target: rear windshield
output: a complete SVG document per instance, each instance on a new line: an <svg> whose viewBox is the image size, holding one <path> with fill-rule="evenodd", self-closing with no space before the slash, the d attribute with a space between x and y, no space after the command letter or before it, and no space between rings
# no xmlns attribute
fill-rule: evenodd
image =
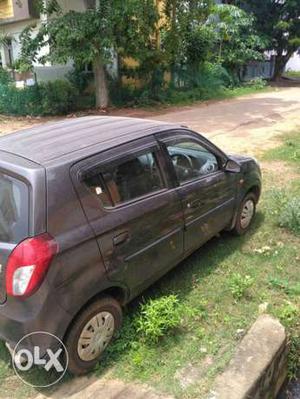
<svg viewBox="0 0 300 399"><path fill-rule="evenodd" d="M29 198L28 188L26 184L12 177L0 172L0 242L11 243L17 243L24 239L28 234L29 223L28 220L28 206Z"/></svg>

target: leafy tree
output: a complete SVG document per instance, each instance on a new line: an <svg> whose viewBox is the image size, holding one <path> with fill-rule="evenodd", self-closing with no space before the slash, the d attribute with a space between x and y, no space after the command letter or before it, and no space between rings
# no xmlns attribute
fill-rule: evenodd
<svg viewBox="0 0 300 399"><path fill-rule="evenodd" d="M107 0L95 1L91 7L83 12L70 11L64 14L57 1L51 0L46 7L41 2L40 9L41 13L47 15L35 35L33 26L28 26L21 35L22 51L22 58L27 61L38 61L42 63L49 61L63 63L73 60L77 65L92 64L95 80L96 107L107 108L109 101L107 67L111 65L116 55L123 56L131 56L141 58L147 53L146 45L155 31L155 26L157 19L156 9L152 0ZM49 53L41 56L40 49L49 47Z"/></svg>
<svg viewBox="0 0 300 399"><path fill-rule="evenodd" d="M166 0L164 8L165 22L162 28L162 47L165 52L167 61L170 66L173 84L174 82L177 70L182 68L182 66L190 66L193 70L200 62L204 62L207 58L213 42L213 32L205 24L210 13L214 2L211 0Z"/></svg>
<svg viewBox="0 0 300 399"><path fill-rule="evenodd" d="M250 12L254 14L256 22L256 26L258 33L263 34L268 41L266 49L275 51L277 56L276 57L274 77L275 80L279 79L284 71L286 64L292 55L300 46L300 0L238 0L238 3Z"/></svg>
<svg viewBox="0 0 300 399"><path fill-rule="evenodd" d="M264 40L256 34L254 26L254 18L243 10L233 5L219 5L215 7L215 12L210 18L210 23L214 26L217 33L217 58L222 65L228 70L237 75L241 67L250 61L262 59L262 50L265 44Z"/></svg>

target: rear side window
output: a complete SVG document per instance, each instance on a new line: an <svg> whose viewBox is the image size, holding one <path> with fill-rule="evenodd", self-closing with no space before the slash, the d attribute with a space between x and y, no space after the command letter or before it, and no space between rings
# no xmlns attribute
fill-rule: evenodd
<svg viewBox="0 0 300 399"><path fill-rule="evenodd" d="M29 222L28 214L29 196L28 188L26 184L14 178L0 172L0 241L7 243L18 243L26 237L28 236Z"/></svg>
<svg viewBox="0 0 300 399"><path fill-rule="evenodd" d="M149 152L124 160L119 160L110 165L106 166L98 173L86 179L85 182L89 188L101 201L105 207L114 206L142 197L164 188L164 184L157 161L156 156L154 152Z"/></svg>

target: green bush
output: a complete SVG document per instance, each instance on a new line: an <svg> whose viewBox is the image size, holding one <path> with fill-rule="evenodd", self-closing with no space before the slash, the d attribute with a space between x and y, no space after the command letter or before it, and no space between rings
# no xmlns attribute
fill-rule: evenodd
<svg viewBox="0 0 300 399"><path fill-rule="evenodd" d="M300 235L300 198L298 194L288 193L284 190L271 190L268 194L268 199L271 206L267 208L267 212L269 215L275 222L279 226L285 228L297 235Z"/></svg>
<svg viewBox="0 0 300 399"><path fill-rule="evenodd" d="M181 322L181 308L177 296L173 295L165 296L152 300L141 306L141 311L136 321L137 332L141 334L145 341L152 343L156 342L167 333L171 330L179 326Z"/></svg>
<svg viewBox="0 0 300 399"><path fill-rule="evenodd" d="M42 107L44 115L53 115L66 114L74 110L76 105L78 93L76 89L69 81L65 80L56 80L54 81L50 81L39 85L40 92L42 97Z"/></svg>
<svg viewBox="0 0 300 399"><path fill-rule="evenodd" d="M70 82L62 80L58 80L50 82L43 83L21 89L16 88L13 84L0 84L0 113L16 115L31 115L35 116L40 115L58 115L66 114L76 109L78 95L77 91Z"/></svg>
<svg viewBox="0 0 300 399"><path fill-rule="evenodd" d="M1 66L0 68L0 85L7 85L12 82L12 79L8 71L4 69Z"/></svg>
<svg viewBox="0 0 300 399"><path fill-rule="evenodd" d="M0 112L4 114L21 115L38 115L42 114L41 100L42 100L38 86L34 86L23 89L17 89L14 85L10 84L11 85L0 85Z"/></svg>
<svg viewBox="0 0 300 399"><path fill-rule="evenodd" d="M85 91L93 77L93 74L88 73L84 70L82 70L78 68L74 68L73 70L68 73L66 77L73 86L77 88L80 93L82 93Z"/></svg>
<svg viewBox="0 0 300 399"><path fill-rule="evenodd" d="M244 85L244 86L248 87L252 87L257 89L261 89L267 86L267 81L264 79L260 77L257 77L245 82Z"/></svg>
<svg viewBox="0 0 300 399"><path fill-rule="evenodd" d="M280 227L283 227L288 229L294 233L300 235L300 197L292 197L287 200L282 208L279 213L278 218L278 223Z"/></svg>
<svg viewBox="0 0 300 399"><path fill-rule="evenodd" d="M235 299L238 300L242 298L245 294L247 289L251 287L254 283L254 279L248 275L244 276L243 276L238 273L233 273L229 280L229 287L232 294Z"/></svg>

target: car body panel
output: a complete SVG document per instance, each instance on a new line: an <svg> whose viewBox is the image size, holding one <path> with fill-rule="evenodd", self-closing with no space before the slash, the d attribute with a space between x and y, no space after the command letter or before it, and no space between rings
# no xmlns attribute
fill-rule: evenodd
<svg viewBox="0 0 300 399"><path fill-rule="evenodd" d="M63 340L72 320L84 306L98 296L116 289L122 294L121 303L125 304L219 231L233 226L241 198L252 188L256 186L258 195L261 189L261 174L257 164L251 157L228 156L202 136L178 125L129 118L87 117L37 127L0 138L0 169L25 182L29 189L30 201L28 233L30 237L47 232L57 241L60 250L52 262L45 279L36 293L27 299L6 297L4 282L6 259L17 244L0 243L0 304L0 337L13 345L25 335L36 330L48 331ZM99 167L116 159L146 149L154 150L165 187L140 198L108 209L101 205L81 181L85 173L95 166ZM197 139L218 158L219 170L210 175L179 185L171 162L165 151L164 140L177 134ZM240 167L240 171L236 173L225 171L227 159L233 159ZM44 349L53 345L51 341L42 343L28 342L28 349L37 343Z"/></svg>

